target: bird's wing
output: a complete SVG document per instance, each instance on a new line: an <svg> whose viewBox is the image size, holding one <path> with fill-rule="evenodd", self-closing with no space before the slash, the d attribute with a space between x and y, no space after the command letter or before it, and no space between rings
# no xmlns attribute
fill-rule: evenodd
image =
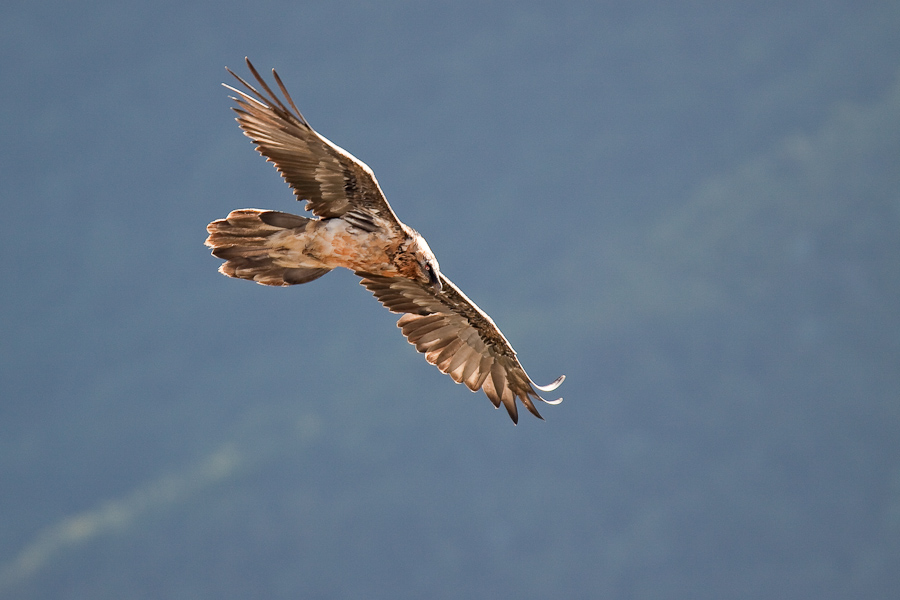
<svg viewBox="0 0 900 600"><path fill-rule="evenodd" d="M549 404L558 404L562 399L548 401L542 398L536 390L553 391L565 380L563 375L548 386L538 386L529 377L519 362L512 347L488 315L469 299L448 279L441 274L442 291L438 292L432 286L402 277L387 277L357 272L362 279L361 284L371 291L382 304L394 313L404 313L397 323L404 335L427 360L458 383L463 383L474 392L481 388L497 409L502 402L515 424L518 418L516 398L536 417L542 418L531 399L541 400Z"/></svg>
<svg viewBox="0 0 900 600"><path fill-rule="evenodd" d="M385 198L371 169L361 161L314 131L297 108L277 73L273 69L272 73L283 98L275 94L248 59L247 66L259 85L258 89L228 69L247 91L224 85L239 96L231 97L238 105L232 109L238 114L237 120L245 135L255 143L257 151L273 164L293 190L297 199L307 201L306 209L320 217L339 217L352 210L360 210L399 222Z"/></svg>

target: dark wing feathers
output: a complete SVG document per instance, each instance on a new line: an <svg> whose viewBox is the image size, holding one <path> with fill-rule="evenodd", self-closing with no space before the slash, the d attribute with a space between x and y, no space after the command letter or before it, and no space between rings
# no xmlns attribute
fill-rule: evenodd
<svg viewBox="0 0 900 600"><path fill-rule="evenodd" d="M535 390L552 391L564 380L563 376L547 386L537 386L528 376L520 364L512 347L490 318L470 300L448 279L441 275L443 290L438 293L430 286L402 277L386 277L364 273L356 273L362 277L361 284L371 291L382 304L394 313L405 313L397 322L403 334L427 360L458 383L464 383L471 391L483 390L496 408L503 404L514 423L518 418L516 398L535 416L542 418L532 400L556 404L562 400L546 401Z"/></svg>
<svg viewBox="0 0 900 600"><path fill-rule="evenodd" d="M241 130L257 145L257 150L273 164L293 190L297 199L307 201L306 209L320 217L339 217L354 209L373 213L398 222L369 167L313 130L297 108L277 73L273 69L273 75L287 104L272 90L248 59L247 65L261 89L256 88L229 69L230 73L246 88L247 92L225 85L239 96L232 98L238 105L234 107Z"/></svg>

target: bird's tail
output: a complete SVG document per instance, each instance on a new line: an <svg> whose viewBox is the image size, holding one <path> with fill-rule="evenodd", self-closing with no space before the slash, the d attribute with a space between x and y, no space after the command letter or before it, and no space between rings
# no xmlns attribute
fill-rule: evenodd
<svg viewBox="0 0 900 600"><path fill-rule="evenodd" d="M229 277L247 279L265 285L282 286L305 283L316 279L329 272L330 268L290 266L291 261L285 259L283 248L272 236L290 229L302 235L311 219L282 212L253 209L234 210L225 218L210 223L207 228L209 236L204 244L212 248L212 255L227 260L218 270Z"/></svg>

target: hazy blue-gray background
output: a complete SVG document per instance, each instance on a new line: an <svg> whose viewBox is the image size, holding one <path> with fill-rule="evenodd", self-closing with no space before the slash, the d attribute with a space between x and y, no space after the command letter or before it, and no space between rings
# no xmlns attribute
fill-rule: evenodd
<svg viewBox="0 0 900 600"><path fill-rule="evenodd" d="M859 1L625 3L603 2L46 2L7 0L0 9L0 208L0 352L0 597L17 599L230 598L896 598L900 584L900 3ZM399 216L425 234L447 274L495 318L539 383L566 373L565 402L513 427L506 415L425 363L403 339L389 314L346 271L291 289L271 289L221 277L203 244L206 223L242 206L301 211L285 185L239 132L227 107L225 64L242 72L245 54L265 69L276 66L312 125L371 165Z"/></svg>

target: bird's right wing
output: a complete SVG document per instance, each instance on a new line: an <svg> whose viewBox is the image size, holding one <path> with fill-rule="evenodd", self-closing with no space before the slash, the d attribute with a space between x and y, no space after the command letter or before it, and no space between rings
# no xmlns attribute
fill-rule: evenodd
<svg viewBox="0 0 900 600"><path fill-rule="evenodd" d="M359 210L400 223L383 194L372 171L367 165L314 131L295 105L280 78L273 69L272 73L284 99L275 94L248 59L246 63L261 89L255 87L228 69L247 91L225 86L237 94L235 111L238 115L237 120L245 135L255 143L257 151L273 164L293 190L296 198L307 202L306 209L320 217L339 217L350 211Z"/></svg>

